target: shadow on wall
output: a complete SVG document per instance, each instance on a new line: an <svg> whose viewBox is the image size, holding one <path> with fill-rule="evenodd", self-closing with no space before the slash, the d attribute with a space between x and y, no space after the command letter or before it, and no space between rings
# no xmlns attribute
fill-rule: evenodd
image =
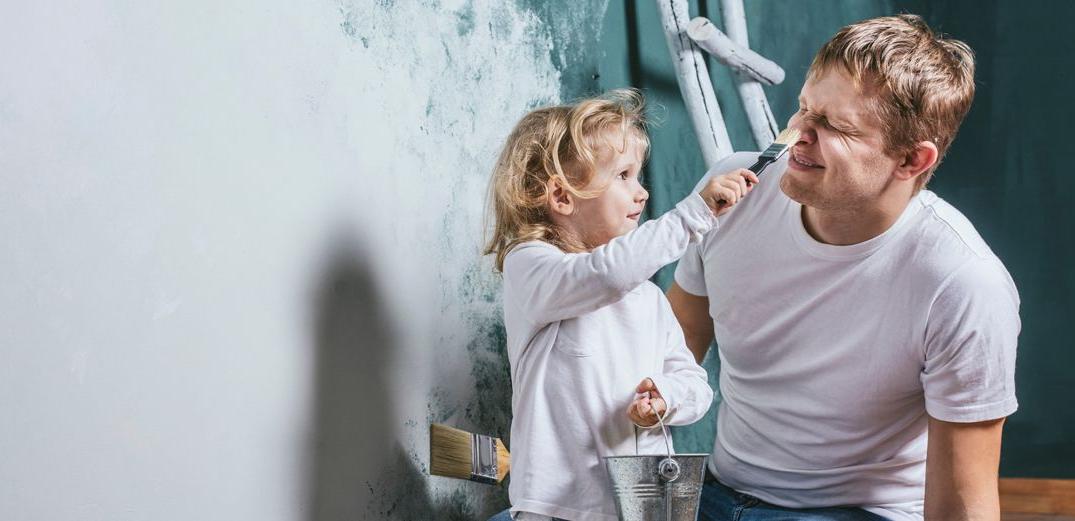
<svg viewBox="0 0 1075 521"><path fill-rule="evenodd" d="M449 497L437 502L426 488L426 472L398 441L395 408L390 391L391 356L400 346L367 256L349 237L334 240L328 264L321 274L313 302L316 351L314 382L314 400L308 472L308 520L313 521L368 519L428 519L467 520L475 518L474 513L466 511L465 497Z"/></svg>

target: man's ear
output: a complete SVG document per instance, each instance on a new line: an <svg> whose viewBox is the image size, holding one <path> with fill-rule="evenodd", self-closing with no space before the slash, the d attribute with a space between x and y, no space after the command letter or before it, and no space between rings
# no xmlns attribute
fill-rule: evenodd
<svg viewBox="0 0 1075 521"><path fill-rule="evenodd" d="M547 204L549 211L559 215L567 216L573 214L575 210L575 200L571 193L567 190L559 176L549 177L546 185L547 199Z"/></svg>
<svg viewBox="0 0 1075 521"><path fill-rule="evenodd" d="M937 163L939 156L939 150L934 142L926 140L916 144L914 150L905 156L902 163L896 167L895 175L902 180L911 180L926 172Z"/></svg>

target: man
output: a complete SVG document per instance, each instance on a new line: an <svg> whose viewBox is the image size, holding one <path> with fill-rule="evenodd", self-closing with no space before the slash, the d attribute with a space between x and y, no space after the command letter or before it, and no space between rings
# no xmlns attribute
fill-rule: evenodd
<svg viewBox="0 0 1075 521"><path fill-rule="evenodd" d="M1013 373L1019 324L1017 291L1007 271L962 214L932 193L922 189L952 141L973 99L973 54L963 42L937 37L918 16L905 15L866 20L842 29L817 53L799 97L800 108L788 124L802 133L785 159L770 167L747 197L680 261L668 297L699 362L716 337L721 365L717 437L703 494L701 519L999 519L997 476L1003 419L1017 409ZM714 168L709 176L751 165L758 154L735 154Z"/></svg>

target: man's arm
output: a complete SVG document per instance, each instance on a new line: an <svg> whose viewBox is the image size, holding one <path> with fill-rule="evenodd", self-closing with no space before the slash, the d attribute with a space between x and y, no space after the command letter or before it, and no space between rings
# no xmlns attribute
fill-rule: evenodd
<svg viewBox="0 0 1075 521"><path fill-rule="evenodd" d="M714 338L713 323L709 313L709 302L707 297L695 296L685 291L673 282L667 293L667 296L677 320L683 330L686 343L698 363L701 364Z"/></svg>
<svg viewBox="0 0 1075 521"><path fill-rule="evenodd" d="M998 473L1001 445L1001 436L1004 419L973 423L953 423L930 418L928 426L928 441L925 492L925 520L1000 520L998 485Z"/></svg>

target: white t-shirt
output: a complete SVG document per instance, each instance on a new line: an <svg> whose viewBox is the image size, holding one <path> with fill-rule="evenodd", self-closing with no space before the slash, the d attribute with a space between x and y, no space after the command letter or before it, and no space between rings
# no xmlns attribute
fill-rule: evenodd
<svg viewBox="0 0 1075 521"><path fill-rule="evenodd" d="M513 512L529 512L571 520L617 520L615 504L602 456L664 453L666 449L659 429L636 429L625 413L635 397L635 387L646 377L652 378L667 403L666 424L687 425L702 417L713 401L705 370L694 361L663 292L647 280L656 270L682 256L690 240L697 240L718 222L699 195L692 195L660 218L646 222L637 229L587 253L568 254L545 242L530 242L517 246L504 258L504 316L513 390L511 438L512 463L509 492Z"/></svg>
<svg viewBox="0 0 1075 521"><path fill-rule="evenodd" d="M1018 291L1006 270L961 212L925 189L915 196L892 227L873 239L847 247L819 243L804 230L800 206L779 189L787 159L770 166L753 193L722 219L721 230L688 249L675 274L677 284L692 295L708 296L721 365L717 437L709 469L730 487L772 503L795 508L855 505L893 519L922 519L928 415L947 422L975 422L1005 417L1016 410L1014 373L1017 338L1020 328ZM757 154L733 154L710 171L719 174L754 163Z"/></svg>

